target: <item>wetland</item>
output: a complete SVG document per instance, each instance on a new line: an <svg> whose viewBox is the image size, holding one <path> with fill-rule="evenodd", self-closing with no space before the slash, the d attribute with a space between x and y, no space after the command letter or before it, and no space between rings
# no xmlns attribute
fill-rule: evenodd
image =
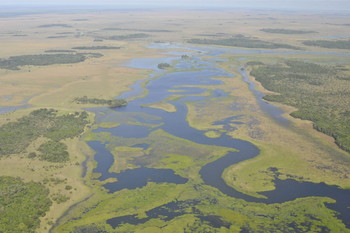
<svg viewBox="0 0 350 233"><path fill-rule="evenodd" d="M347 148L349 134L347 129L348 105L346 99L350 64L348 48L305 43L314 35L325 38L341 34L348 19L346 15L339 15L329 18L327 24L322 23L323 15L301 15L292 13L244 11L220 11L219 19L216 11L116 11L100 13L94 11L57 14L47 13L44 25L40 14L22 14L1 18L5 26L0 35L4 48L1 55L0 143L0 209L4 210L1 217L7 221L0 225L0 231L11 232L320 232L350 232L349 212L350 158ZM74 50L93 50L99 53L81 53ZM15 216L12 206L23 214ZM22 44L31 45L24 52ZM35 192L40 195L29 202ZM28 35L13 39L13 35ZM10 193L18 193L13 199ZM29 209L38 209L33 214Z"/></svg>

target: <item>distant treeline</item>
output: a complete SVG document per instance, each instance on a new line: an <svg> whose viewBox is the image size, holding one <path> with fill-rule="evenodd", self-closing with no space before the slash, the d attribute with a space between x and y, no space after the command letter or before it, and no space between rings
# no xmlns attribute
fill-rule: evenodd
<svg viewBox="0 0 350 233"><path fill-rule="evenodd" d="M77 51L74 50L68 50L60 49L62 50L58 49L53 49L51 50L47 50L44 52L49 53L73 53Z"/></svg>
<svg viewBox="0 0 350 233"><path fill-rule="evenodd" d="M102 50L117 49L121 49L121 47L117 46L77 46L79 47L74 47L71 49L84 50Z"/></svg>
<svg viewBox="0 0 350 233"><path fill-rule="evenodd" d="M315 40L305 41L301 42L305 45L310 46L322 47L324 48L341 49L350 49L350 39L348 40L339 40L335 41L331 40Z"/></svg>
<svg viewBox="0 0 350 233"><path fill-rule="evenodd" d="M43 28L56 27L60 27L71 28L72 26L65 24L46 24L38 26L39 28Z"/></svg>
<svg viewBox="0 0 350 233"><path fill-rule="evenodd" d="M61 36L49 36L45 38L52 39L65 38L66 38L68 37L63 35Z"/></svg>
<svg viewBox="0 0 350 233"><path fill-rule="evenodd" d="M210 39L191 39L187 41L188 43L201 44L217 45L228 46L238 47L251 48L258 48L275 49L284 48L297 50L301 48L299 48L291 45L279 43L275 43L252 38L251 37L247 37L243 35L237 35L230 38Z"/></svg>
<svg viewBox="0 0 350 233"><path fill-rule="evenodd" d="M31 65L36 66L44 66L56 64L67 64L83 62L88 58L98 58L104 55L97 53L71 53L69 54L47 54L31 55L13 56L6 59L0 59L0 69L19 70L21 66Z"/></svg>
<svg viewBox="0 0 350 233"><path fill-rule="evenodd" d="M97 50L102 49L100 50L107 49L121 49L121 47L117 46L79 46L77 47L73 47L72 49L88 50Z"/></svg>
<svg viewBox="0 0 350 233"><path fill-rule="evenodd" d="M127 101L123 99L113 99L109 100L93 98L89 98L86 96L82 97L73 99L75 100L73 101L79 104L94 104L103 105L107 105L112 108L120 107L123 106L127 105Z"/></svg>
<svg viewBox="0 0 350 233"><path fill-rule="evenodd" d="M137 33L135 34L123 35L119 35L111 36L105 39L114 40L120 40L137 39L146 38L150 36L149 34L141 33Z"/></svg>
<svg viewBox="0 0 350 233"><path fill-rule="evenodd" d="M299 110L290 114L294 117L314 122L314 128L334 138L337 145L342 149L350 152L350 78L348 74L344 72L347 68L336 66L328 66L293 60L288 60L280 64L266 65L259 63L251 63L252 69L251 74L267 89L281 94L277 95L268 95L263 98L269 101L274 101L295 107Z"/></svg>
<svg viewBox="0 0 350 233"><path fill-rule="evenodd" d="M138 29L122 28L105 28L102 30L117 31L132 31L147 32L171 32L173 31L162 29Z"/></svg>
<svg viewBox="0 0 350 233"><path fill-rule="evenodd" d="M40 137L44 137L52 140L41 145L38 151L42 153L38 155L40 159L55 162L60 162L67 161L68 159L65 145L59 141L63 139L72 138L78 136L83 132L85 127L88 122L87 118L88 114L85 112L76 112L73 114L61 115L60 116L56 110L46 108L33 111L27 116L22 117L14 122L10 122L0 126L0 157L26 152L27 147L35 140ZM28 155L32 158L36 157L36 153L34 152Z"/></svg>
<svg viewBox="0 0 350 233"><path fill-rule="evenodd" d="M59 32L55 34L62 35L67 35L74 34L74 32Z"/></svg>
<svg viewBox="0 0 350 233"><path fill-rule="evenodd" d="M222 37L227 35L224 33L223 33L208 34L205 33L203 34L197 34L197 36L212 37Z"/></svg>
<svg viewBox="0 0 350 233"><path fill-rule="evenodd" d="M84 21L88 21L88 19L81 18L83 19L74 19L71 21L78 21L79 22Z"/></svg>
<svg viewBox="0 0 350 233"><path fill-rule="evenodd" d="M318 33L314 31L300 30L284 29L275 29L265 28L260 30L261 31L268 33L283 34L301 34Z"/></svg>

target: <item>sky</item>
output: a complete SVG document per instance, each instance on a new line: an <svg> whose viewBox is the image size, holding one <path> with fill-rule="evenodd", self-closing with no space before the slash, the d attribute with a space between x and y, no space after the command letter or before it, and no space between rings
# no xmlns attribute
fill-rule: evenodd
<svg viewBox="0 0 350 233"><path fill-rule="evenodd" d="M193 8L214 7L216 8L221 7L228 8L226 7L235 8L253 8L276 9L308 10L341 10L350 11L350 0L0 0L0 6L24 6L33 5L31 6L40 5L65 5L69 6L76 5L87 5L85 6L103 5L123 7L139 6L158 7L172 7L172 6Z"/></svg>

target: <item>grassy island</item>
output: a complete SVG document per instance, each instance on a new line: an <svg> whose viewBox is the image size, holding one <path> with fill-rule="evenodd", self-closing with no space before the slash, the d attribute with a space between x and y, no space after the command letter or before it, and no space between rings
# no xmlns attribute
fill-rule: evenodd
<svg viewBox="0 0 350 233"><path fill-rule="evenodd" d="M123 99L113 99L109 100L103 99L93 98L89 98L86 96L82 97L73 99L75 100L73 101L79 104L92 104L103 105L107 105L112 108L120 107L123 106L127 105L127 101Z"/></svg>
<svg viewBox="0 0 350 233"><path fill-rule="evenodd" d="M16 70L20 70L19 66L25 66L29 65L36 66L46 66L56 64L67 64L83 62L88 58L98 58L102 56L102 54L94 53L87 54L87 53L68 53L64 54L47 54L31 55L13 56L6 59L0 59L0 69Z"/></svg>

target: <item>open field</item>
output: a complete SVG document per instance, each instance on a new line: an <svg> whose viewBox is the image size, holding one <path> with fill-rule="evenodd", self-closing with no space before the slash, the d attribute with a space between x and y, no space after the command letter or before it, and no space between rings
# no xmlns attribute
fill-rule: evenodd
<svg viewBox="0 0 350 233"><path fill-rule="evenodd" d="M325 204L333 201L328 198L318 197L301 198L290 202L270 205L250 202L230 197L203 183L199 173L202 166L221 157L232 149L198 144L169 134L161 130L154 131L145 139L134 139L112 136L107 133L93 133L92 129L117 127L121 122L134 120L115 117L113 121L98 123L94 122L94 113L89 111L88 124L78 136L61 140L66 146L71 160L61 163L56 163L28 158L28 152L35 151L49 139L41 135L36 138L22 151L0 158L0 176L20 177L25 182L35 181L48 189L52 205L41 220L38 232L48 232L54 226L53 232L82 232L89 229L110 232L241 232L252 232L280 230L295 232L350 232ZM29 103L29 108L10 112L0 115L0 125L3 126L29 115L34 109L47 108L57 109L60 116L99 106L89 101L80 104L73 100L86 96L90 99L110 100L129 90L129 86L137 81L146 79L152 70L132 68L124 65L133 58L157 58L175 56L164 54L165 50L155 49L146 47L153 42L185 43L192 39L210 40L223 40L238 35L276 44L285 44L300 48L300 51L338 53L350 52L346 49L321 48L306 45L303 41L325 39L331 36L343 35L350 27L345 25L349 19L349 15L323 15L315 13L303 13L259 12L243 11L180 11L118 11L30 15L0 18L0 41L2 46L0 58L4 65L0 67L0 106L20 106ZM293 118L288 114L296 110L291 107L275 104L284 110L283 116L290 120L290 125L280 125L263 111L251 90L238 72L240 67L250 61L259 61L269 64L282 62L286 59L292 59L332 65L349 65L349 56L338 55L255 53L251 54L230 52L214 57L225 60L215 62L216 66L236 76L215 78L224 84L213 86L202 86L209 91L201 95L208 97L202 105L191 102L185 103L188 109L187 120L192 127L203 131L208 138L216 138L226 133L233 137L249 141L260 149L260 154L254 158L229 167L222 175L227 184L242 192L255 196L261 196L258 192L274 189L275 174L270 168L277 168L280 180L290 178L300 181L321 182L350 189L350 154L337 147L332 138L314 130L311 122ZM94 140L106 142L115 160L109 172L118 172L144 165L151 168L171 169L177 174L187 178L189 182L185 184L161 183L150 182L144 187L130 190L125 189L115 193L108 193L92 170L97 163L93 159L94 152L85 142ZM34 63L20 63L14 70L6 66L8 57L46 54L73 55L98 53L103 56L89 56L80 60L75 58L68 64L59 60L50 64ZM109 219L133 214L138 219L150 219L139 225L125 224L115 229L105 222ZM169 99L146 106L172 113L177 110L168 100L180 98L183 94L174 91ZM158 208L171 209L180 214L169 220L151 211ZM232 122L229 130L213 123L237 115L241 124ZM277 31L285 28L285 34L270 33L261 29L273 29ZM223 90L226 96L210 96L217 89ZM256 89L269 94L260 84L250 77L256 85ZM146 149L132 145L146 143L151 146ZM182 49L171 49L181 54L187 53ZM241 45L239 49L252 50ZM281 48L269 48L281 52ZM176 68L170 68L167 72L173 72Z"/></svg>

